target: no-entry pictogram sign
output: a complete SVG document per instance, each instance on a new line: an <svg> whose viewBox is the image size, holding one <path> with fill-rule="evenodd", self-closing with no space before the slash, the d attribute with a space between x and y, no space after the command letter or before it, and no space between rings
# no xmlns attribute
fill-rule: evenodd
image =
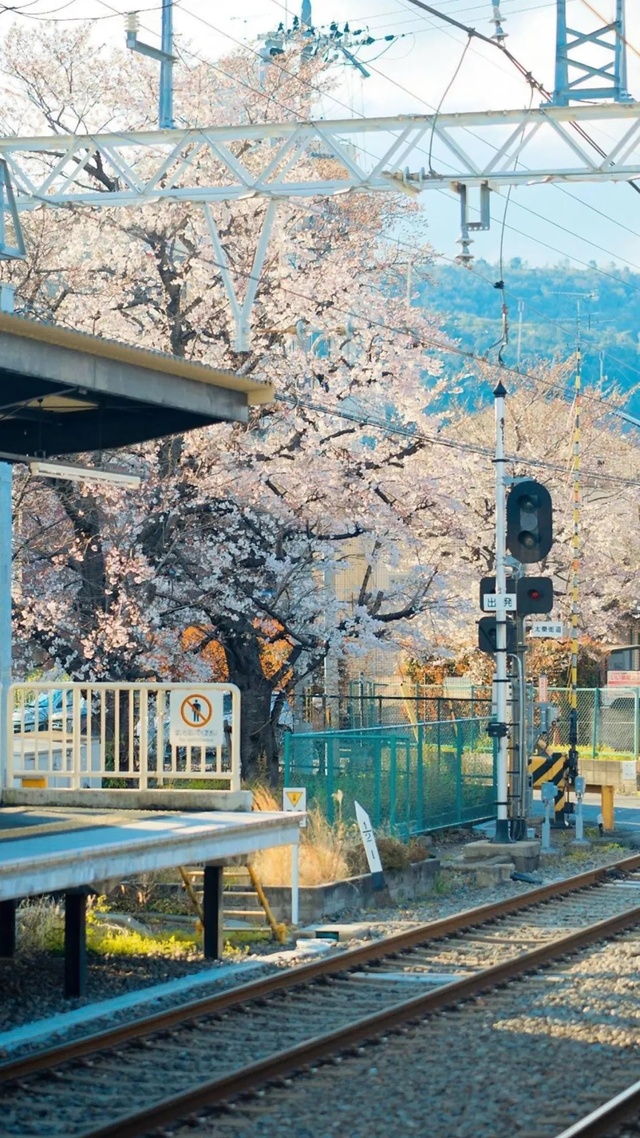
<svg viewBox="0 0 640 1138"><path fill-rule="evenodd" d="M187 745L213 747L224 744L223 695L221 691L204 691L195 689L188 691L183 690L173 690L170 694L170 743L175 746L183 746Z"/></svg>
<svg viewBox="0 0 640 1138"><path fill-rule="evenodd" d="M182 702L180 710L180 715L181 719L188 727L192 727L200 729L206 727L211 720L213 715L213 707L209 697L196 693L187 696Z"/></svg>

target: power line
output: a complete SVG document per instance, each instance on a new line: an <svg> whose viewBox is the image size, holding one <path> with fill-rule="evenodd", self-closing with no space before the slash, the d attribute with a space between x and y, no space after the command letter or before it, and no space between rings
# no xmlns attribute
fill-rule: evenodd
<svg viewBox="0 0 640 1138"><path fill-rule="evenodd" d="M494 451L490 448L440 435L432 435L395 424L343 408L330 408L314 401L301 399L297 397L277 394L276 401L353 422L360 426L378 429L385 434L392 434L415 441L428 443L494 460ZM506 456L508 463L534 466L567 476L567 467L517 454ZM583 468L581 473L597 482L603 481L614 484L640 489L640 480L631 479Z"/></svg>
<svg viewBox="0 0 640 1138"><path fill-rule="evenodd" d="M490 364L489 360L473 352L466 351L445 343L418 336L423 345L447 353L455 353L466 359L485 365ZM288 113L292 112L293 108L289 107L276 98L272 93L263 92L242 80L236 75L232 75L221 68L190 51L188 53L200 62L218 71L233 81L237 82L246 87L254 93L265 97L283 107ZM334 305L334 309L357 319L366 319L368 323L372 323L377 326L382 327L397 334L415 335L408 329L397 329L378 321L373 321L363 318L360 314L348 309L342 309L338 306ZM548 390L557 391L561 390L559 385L550 384L546 384L538 377L512 369L506 369L516 375L547 387ZM272 64L290 76L297 79L301 83L321 94L324 93L317 87L308 80L301 77L283 67L279 64ZM214 30L220 33L220 30L202 17L183 8L183 10ZM313 303L313 298L306 296L302 293L289 289L284 288L284 291L303 299ZM121 14L108 3L107 0L98 0L101 5L109 9L116 14ZM243 47L243 44L227 33L221 32L225 36ZM599 402L606 406L605 401L592 396L590 397L584 396L594 402ZM219 269L226 267L215 262L208 262ZM242 273L238 270L238 275L243 275L250 277L251 273ZM343 103L340 104L353 112L353 108ZM614 408L606 407L608 412L616 413ZM545 246L553 249L554 252L563 253L552 246ZM520 231L509 225L508 228L520 233ZM623 285L628 282L618 281ZM151 32L151 29L146 28L144 29ZM528 236L525 233L520 235ZM573 258L582 263L577 258ZM612 277L616 281L619 279ZM254 54L260 54L255 51ZM278 0L274 0L277 4ZM603 274L611 276L611 274Z"/></svg>

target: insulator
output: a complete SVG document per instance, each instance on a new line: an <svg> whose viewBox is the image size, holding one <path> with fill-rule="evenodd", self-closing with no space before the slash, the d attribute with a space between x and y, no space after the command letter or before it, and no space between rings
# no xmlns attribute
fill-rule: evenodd
<svg viewBox="0 0 640 1138"><path fill-rule="evenodd" d="M126 33L136 35L139 29L139 13L135 11L125 13Z"/></svg>

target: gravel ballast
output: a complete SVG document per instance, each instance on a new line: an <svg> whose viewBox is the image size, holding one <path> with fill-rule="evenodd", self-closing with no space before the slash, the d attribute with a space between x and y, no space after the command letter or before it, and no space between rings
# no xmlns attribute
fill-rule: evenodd
<svg viewBox="0 0 640 1138"><path fill-rule="evenodd" d="M195 976L211 969L213 964L185 951L182 956L105 956L90 954L87 997L70 1000L63 997L63 957L49 952L23 953L19 947L14 960L0 961L0 1052L2 1048L2 1033L14 1028L131 992L148 989L154 1010L181 1002L186 998L185 994L163 997L157 986L181 977ZM447 871L442 878L444 892L437 892L423 902L404 907L346 914L343 920L358 919L358 936L345 940L341 947L352 948L366 939L383 937L479 905L514 895L525 894L536 886L520 882L508 882L496 887L479 888L454 871ZM562 879L625 857L626 850L594 847L578 857L559 857L534 876L545 882ZM251 953L232 951L226 955L222 964L232 966L246 960L264 960L260 972L252 972L250 978L299 963L301 958L290 952L279 952L273 943L264 942L251 948ZM218 980L212 979L210 991L245 983L248 978L239 968L237 979L225 968L225 975ZM98 1020L73 1028L74 1036L103 1026ZM119 1017L125 1020L143 1014L143 1008L122 1010ZM457 852L456 847L446 847L449 852ZM196 995L207 993L199 988ZM363 922L368 931L362 932Z"/></svg>
<svg viewBox="0 0 640 1138"><path fill-rule="evenodd" d="M640 982L638 976L640 938L636 931L606 945L588 949L571 960L454 1009L432 1015L420 1025L361 1049L362 1053L293 1078L283 1088L269 1088L254 1099L212 1119L201 1117L196 1126L171 1128L176 1138L254 1138L281 1138L282 1133L294 1133L297 1138L322 1138L335 1134L358 1138L387 1138L391 1134L414 1133L431 1138L551 1138L640 1077Z"/></svg>

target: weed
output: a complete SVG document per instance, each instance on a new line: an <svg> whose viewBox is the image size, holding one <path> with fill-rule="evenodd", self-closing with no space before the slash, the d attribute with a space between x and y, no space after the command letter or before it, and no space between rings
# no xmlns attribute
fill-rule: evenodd
<svg viewBox="0 0 640 1138"><path fill-rule="evenodd" d="M101 955L110 956L137 956L181 958L188 958L200 953L200 947L193 934L186 932L173 932L168 936L160 934L152 934L144 935L136 931L89 925L87 929L87 946L89 950Z"/></svg>
<svg viewBox="0 0 640 1138"><path fill-rule="evenodd" d="M300 886L311 886L343 879L349 875L345 851L347 834L342 821L331 826L318 808L311 808L307 815L307 826L301 830L300 851ZM277 847L261 851L254 856L253 864L260 879L265 885L286 886L291 883L291 847ZM269 789L263 786L255 786L254 791L254 809L265 811L279 810L280 806Z"/></svg>
<svg viewBox="0 0 640 1138"><path fill-rule="evenodd" d="M36 898L23 901L17 911L18 934L20 951L26 954L33 954L39 951L62 951L64 944L64 909L60 904L47 898Z"/></svg>
<svg viewBox="0 0 640 1138"><path fill-rule="evenodd" d="M435 878L431 890L434 895L442 896L446 896L450 894L452 889L452 882L450 878L439 872Z"/></svg>

